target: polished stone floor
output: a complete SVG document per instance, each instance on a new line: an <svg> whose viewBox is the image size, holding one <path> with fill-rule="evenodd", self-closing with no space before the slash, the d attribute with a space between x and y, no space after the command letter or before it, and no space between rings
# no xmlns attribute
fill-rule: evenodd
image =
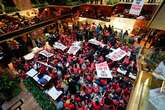
<svg viewBox="0 0 165 110"><path fill-rule="evenodd" d="M18 96L14 98L10 101L9 102L5 102L2 107L4 109L2 110L7 110L12 106L14 107L11 108L14 110L15 110L14 108L15 108L13 105L18 101L21 100L23 101L23 104L20 106L21 110L42 110L38 104L33 97L32 94L24 91L22 92L18 95ZM20 109L16 109L17 110L18 110Z"/></svg>

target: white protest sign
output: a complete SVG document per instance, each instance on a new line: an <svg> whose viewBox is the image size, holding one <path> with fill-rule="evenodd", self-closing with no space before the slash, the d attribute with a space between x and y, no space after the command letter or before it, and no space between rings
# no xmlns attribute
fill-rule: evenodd
<svg viewBox="0 0 165 110"><path fill-rule="evenodd" d="M38 73L36 70L32 68L33 69L31 69L27 72L26 73L28 76L33 77Z"/></svg>
<svg viewBox="0 0 165 110"><path fill-rule="evenodd" d="M95 39L90 39L88 42L95 45L103 47L106 45L102 43L103 42L98 41Z"/></svg>
<svg viewBox="0 0 165 110"><path fill-rule="evenodd" d="M50 53L47 51L45 50L43 50L38 53L46 57L51 57L55 54Z"/></svg>
<svg viewBox="0 0 165 110"><path fill-rule="evenodd" d="M44 76L43 77L39 79L38 76L38 74L33 77L33 78L36 82L42 86L45 86L51 79L52 78L48 75L44 74ZM38 80L42 79L46 80L46 83L44 84L40 84L42 83Z"/></svg>
<svg viewBox="0 0 165 110"><path fill-rule="evenodd" d="M128 70L123 70L122 68L118 67L117 72L122 73L120 74L126 75L127 71Z"/></svg>
<svg viewBox="0 0 165 110"><path fill-rule="evenodd" d="M50 88L50 89L45 91L45 93L49 95L54 101L62 94L62 91L58 91L55 87L54 87Z"/></svg>
<svg viewBox="0 0 165 110"><path fill-rule="evenodd" d="M112 78L111 72L108 66L107 62L102 62L104 63L94 64L96 65L97 77L100 78Z"/></svg>
<svg viewBox="0 0 165 110"><path fill-rule="evenodd" d="M130 72L129 77L135 80L136 78L136 76L131 73Z"/></svg>
<svg viewBox="0 0 165 110"><path fill-rule="evenodd" d="M35 54L31 52L27 54L24 56L25 61L26 60L30 60L33 59Z"/></svg>
<svg viewBox="0 0 165 110"><path fill-rule="evenodd" d="M113 51L113 52L108 54L107 56L106 54L106 57L112 59L110 60L116 61L120 60L128 54L123 50L119 48L117 48L117 49Z"/></svg>
<svg viewBox="0 0 165 110"><path fill-rule="evenodd" d="M82 41L81 43L81 41L76 41L72 43L72 46L81 46Z"/></svg>
<svg viewBox="0 0 165 110"><path fill-rule="evenodd" d="M67 53L71 54L76 55L76 54L80 49L82 47L78 46L71 46L68 51Z"/></svg>
<svg viewBox="0 0 165 110"><path fill-rule="evenodd" d="M129 14L138 15L139 15L144 4L144 0L134 0L132 4L131 9L130 8Z"/></svg>
<svg viewBox="0 0 165 110"><path fill-rule="evenodd" d="M57 42L56 41L54 45L53 46L53 47L61 50L64 51L67 47L61 43Z"/></svg>

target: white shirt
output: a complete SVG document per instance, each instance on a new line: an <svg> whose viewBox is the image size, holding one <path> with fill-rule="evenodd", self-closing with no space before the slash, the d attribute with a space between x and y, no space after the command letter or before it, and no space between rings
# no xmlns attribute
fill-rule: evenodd
<svg viewBox="0 0 165 110"><path fill-rule="evenodd" d="M154 71L155 71L155 73L163 75L165 78L165 65L163 61L161 61L159 65L158 65Z"/></svg>

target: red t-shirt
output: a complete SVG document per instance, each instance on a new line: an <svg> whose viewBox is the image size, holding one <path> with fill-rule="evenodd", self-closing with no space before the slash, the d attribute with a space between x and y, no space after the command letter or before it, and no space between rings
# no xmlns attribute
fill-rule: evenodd
<svg viewBox="0 0 165 110"><path fill-rule="evenodd" d="M75 68L74 66L73 70L74 74L78 73L78 68Z"/></svg>
<svg viewBox="0 0 165 110"><path fill-rule="evenodd" d="M83 60L85 59L81 58L80 57L79 64L81 64L85 61Z"/></svg>
<svg viewBox="0 0 165 110"><path fill-rule="evenodd" d="M93 90L96 94L97 93L100 91L99 85L98 87L94 87Z"/></svg>
<svg viewBox="0 0 165 110"><path fill-rule="evenodd" d="M54 64L56 65L58 63L58 59L54 59Z"/></svg>
<svg viewBox="0 0 165 110"><path fill-rule="evenodd" d="M75 105L73 104L69 104L69 106L70 110L74 109L75 107Z"/></svg>
<svg viewBox="0 0 165 110"><path fill-rule="evenodd" d="M79 97L75 96L74 99L76 102L80 102L81 100Z"/></svg>
<svg viewBox="0 0 165 110"><path fill-rule="evenodd" d="M100 104L98 105L94 102L92 102L92 106L94 107L94 110L101 110L101 108Z"/></svg>
<svg viewBox="0 0 165 110"><path fill-rule="evenodd" d="M26 71L29 69L29 65L27 64L25 64L24 67Z"/></svg>
<svg viewBox="0 0 165 110"><path fill-rule="evenodd" d="M102 85L106 85L107 83L108 82L104 79L101 79L100 82Z"/></svg>
<svg viewBox="0 0 165 110"><path fill-rule="evenodd" d="M91 94L92 92L92 87L86 87L85 93L86 92L87 94Z"/></svg>
<svg viewBox="0 0 165 110"><path fill-rule="evenodd" d="M84 105L80 107L79 106L78 110L88 110Z"/></svg>
<svg viewBox="0 0 165 110"><path fill-rule="evenodd" d="M46 68L42 66L41 68L40 66L39 72L41 73L45 73L46 72Z"/></svg>
<svg viewBox="0 0 165 110"><path fill-rule="evenodd" d="M91 76L89 75L88 74L87 79L88 81L92 81L93 80Z"/></svg>

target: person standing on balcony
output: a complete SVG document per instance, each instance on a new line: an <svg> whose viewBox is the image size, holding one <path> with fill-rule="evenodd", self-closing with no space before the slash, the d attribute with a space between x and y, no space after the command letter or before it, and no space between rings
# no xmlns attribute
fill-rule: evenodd
<svg viewBox="0 0 165 110"><path fill-rule="evenodd" d="M103 2L103 0L100 0L100 4L104 3Z"/></svg>
<svg viewBox="0 0 165 110"><path fill-rule="evenodd" d="M124 38L128 37L128 31L126 30L123 35L123 39L126 39Z"/></svg>
<svg viewBox="0 0 165 110"><path fill-rule="evenodd" d="M95 4L98 4L98 0L95 0Z"/></svg>
<svg viewBox="0 0 165 110"><path fill-rule="evenodd" d="M165 80L165 57L163 61L161 61L152 74L154 76L158 79Z"/></svg>
<svg viewBox="0 0 165 110"><path fill-rule="evenodd" d="M93 1L95 0L90 0L90 3L93 4Z"/></svg>
<svg viewBox="0 0 165 110"><path fill-rule="evenodd" d="M155 3L157 1L155 0L148 0L148 3Z"/></svg>

